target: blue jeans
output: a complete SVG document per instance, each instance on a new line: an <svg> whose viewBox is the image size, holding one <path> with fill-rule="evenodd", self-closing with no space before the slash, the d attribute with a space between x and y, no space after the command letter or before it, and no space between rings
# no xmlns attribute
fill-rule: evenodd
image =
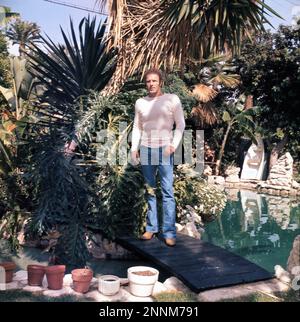
<svg viewBox="0 0 300 322"><path fill-rule="evenodd" d="M165 147L155 148L149 148L141 145L140 150L140 155L142 172L146 183L148 185L147 194L147 199L148 207L146 225L146 231L155 233L159 232L159 227L157 211L156 186L156 178L157 170L159 173L162 193L163 219L162 231L164 238L176 238L176 228L175 223L176 219L175 202L173 190L173 175L174 153L169 156L164 156L163 153Z"/></svg>

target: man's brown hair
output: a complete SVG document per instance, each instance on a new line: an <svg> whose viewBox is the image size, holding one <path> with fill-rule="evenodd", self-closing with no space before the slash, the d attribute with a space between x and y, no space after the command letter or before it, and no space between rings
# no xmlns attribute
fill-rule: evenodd
<svg viewBox="0 0 300 322"><path fill-rule="evenodd" d="M163 82L163 77L162 73L159 69L155 68L151 68L145 72L144 77L144 82L146 82L146 79L149 74L155 74L159 76L159 81L162 82Z"/></svg>

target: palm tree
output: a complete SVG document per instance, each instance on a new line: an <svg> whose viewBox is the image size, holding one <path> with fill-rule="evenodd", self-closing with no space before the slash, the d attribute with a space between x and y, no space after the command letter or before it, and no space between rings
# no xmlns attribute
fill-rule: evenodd
<svg viewBox="0 0 300 322"><path fill-rule="evenodd" d="M240 76L235 73L237 67L234 66L227 55L219 55L217 56L212 56L206 59L201 62L189 59L189 67L197 77L197 79L200 83L193 86L192 94L198 100L198 105L193 108L191 113L194 121L194 124L202 128L210 127L219 122L218 119L213 100L223 88L236 88L240 83Z"/></svg>
<svg viewBox="0 0 300 322"><path fill-rule="evenodd" d="M46 50L40 48L33 43L33 48L32 53L28 53L30 60L30 64L34 74L46 89L42 99L60 110L59 113L66 113L64 104L72 104L80 97L88 94L91 90L98 91L102 91L114 73L116 64L116 49L107 50L105 28L106 30L106 23L95 24L97 19L83 18L79 24L79 40L77 36L71 19L70 23L71 37L67 37L66 33L61 29L62 36L64 40L64 44L54 44L50 38L47 39L41 36Z"/></svg>
<svg viewBox="0 0 300 322"><path fill-rule="evenodd" d="M0 9L1 18L0 21L0 26L4 26L12 19L20 16L20 14L16 12L12 12L10 7L2 6Z"/></svg>
<svg viewBox="0 0 300 322"><path fill-rule="evenodd" d="M245 102L246 98L245 95L240 95L236 102L229 102L229 108L235 112L230 115L228 111L224 111L222 117L223 121L227 123L227 127L223 139L216 163L216 175L219 175L221 167L221 164L224 153L226 143L230 132L233 127L236 127L237 130L247 136L256 144L257 144L255 133L255 127L256 125L253 119L253 115L254 116L256 112L255 108L245 109Z"/></svg>
<svg viewBox="0 0 300 322"><path fill-rule="evenodd" d="M19 47L19 51L21 57L26 51L26 46L30 46L31 43L39 42L40 40L40 27L35 23L24 21L23 22L20 18L16 18L12 23L11 22L6 32L7 37L12 41L13 45L18 43Z"/></svg>
<svg viewBox="0 0 300 322"><path fill-rule="evenodd" d="M250 37L250 33L264 30L262 19L263 15L271 13L278 16L271 8L261 1L243 0L228 1L224 0L204 0L200 1L186 0L177 1L171 0L97 0L102 5L108 8L110 19L110 46L120 48L117 71L111 83L110 91L115 92L128 76L137 71L144 72L149 66L164 67L170 70L176 63L183 67L188 58L193 58L198 60L223 51L227 48L234 54L239 53L241 39L246 36ZM269 22L264 16L264 22Z"/></svg>

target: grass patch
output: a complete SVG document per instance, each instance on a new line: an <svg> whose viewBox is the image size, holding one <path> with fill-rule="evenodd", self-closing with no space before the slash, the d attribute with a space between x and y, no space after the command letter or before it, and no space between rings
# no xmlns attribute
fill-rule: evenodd
<svg viewBox="0 0 300 322"><path fill-rule="evenodd" d="M295 291L291 289L287 292L279 292L272 294L274 297L263 293L257 292L247 296L229 299L222 300L219 302L300 302L300 293L299 291Z"/></svg>
<svg viewBox="0 0 300 322"><path fill-rule="evenodd" d="M42 292L38 292L32 293L27 291L19 290L9 290L5 291L0 291L0 302L89 302L93 301L91 299L81 298L78 297L73 295L66 295L58 297L50 297L44 296L43 297Z"/></svg>
<svg viewBox="0 0 300 322"><path fill-rule="evenodd" d="M197 302L197 296L192 293L188 293L177 291L168 291L164 292L161 292L153 296L152 296L155 302Z"/></svg>

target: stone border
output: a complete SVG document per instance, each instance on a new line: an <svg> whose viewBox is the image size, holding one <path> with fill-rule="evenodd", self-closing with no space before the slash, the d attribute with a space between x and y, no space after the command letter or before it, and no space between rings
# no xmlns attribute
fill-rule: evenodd
<svg viewBox="0 0 300 322"><path fill-rule="evenodd" d="M284 197L294 197L298 199L300 196L300 187L294 188L291 186L278 186L267 184L266 181L261 181L251 180L249 181L241 180L233 182L221 176L209 176L207 180L208 184L211 184L223 189L227 188L232 189L239 189L252 190L258 193Z"/></svg>
<svg viewBox="0 0 300 322"><path fill-rule="evenodd" d="M214 302L226 299L230 299L245 296L259 292L275 297L272 293L281 292L285 292L290 289L289 285L275 278L266 281L244 284L228 287L224 287L201 292L197 294L192 292L188 287L175 277L168 278L164 283L158 282L155 284L152 296L146 297L138 297L131 295L127 278L121 278L121 286L120 290L117 294L110 296L106 296L98 291L98 278L94 277L91 283L89 292L85 294L81 294L74 291L72 287L72 279L71 274L66 274L64 278L63 287L61 290L54 291L47 288L47 281L45 276L42 286L28 286L27 281L27 271L22 270L15 273L12 283L6 283L6 290L19 289L30 292L49 297L57 297L69 295L75 296L79 299L90 299L99 302L153 302L154 300L153 296L166 292L181 292L194 294L194 297L200 302Z"/></svg>

